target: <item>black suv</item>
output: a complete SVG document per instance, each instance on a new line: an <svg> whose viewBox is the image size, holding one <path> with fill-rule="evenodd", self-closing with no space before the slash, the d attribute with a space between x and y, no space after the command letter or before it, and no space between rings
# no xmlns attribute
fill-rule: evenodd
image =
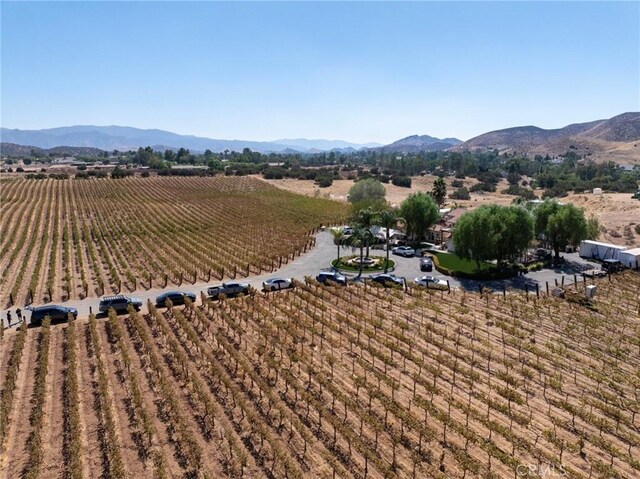
<svg viewBox="0 0 640 479"><path fill-rule="evenodd" d="M431 272L433 269L433 263L431 258L429 257L422 257L420 261L420 270L424 272Z"/></svg>
<svg viewBox="0 0 640 479"><path fill-rule="evenodd" d="M332 282L343 285L347 286L347 277L337 272L321 272L315 277L318 282L326 284L327 283Z"/></svg>
<svg viewBox="0 0 640 479"><path fill-rule="evenodd" d="M78 312L76 308L67 307L59 305L44 305L46 306L35 307L31 308L31 307L25 308L31 311L30 323L37 326L41 325L45 317L49 316L52 322L61 321L66 321L69 313L75 318L77 318Z"/></svg>
<svg viewBox="0 0 640 479"><path fill-rule="evenodd" d="M404 287L405 282L405 278L401 277L391 274L384 273L382 274L375 275L365 279L369 281L378 283L385 287L397 286Z"/></svg>

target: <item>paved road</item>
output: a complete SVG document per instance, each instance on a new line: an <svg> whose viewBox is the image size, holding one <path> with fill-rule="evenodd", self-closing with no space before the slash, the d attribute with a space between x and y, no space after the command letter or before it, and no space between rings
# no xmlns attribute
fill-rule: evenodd
<svg viewBox="0 0 640 479"><path fill-rule="evenodd" d="M429 274L449 281L452 288L461 288L477 291L480 284L495 291L502 291L503 287L524 290L526 285L533 290L538 282L542 291L547 280L551 286L556 278L560 283L562 275L569 275L572 282L574 273L584 269L589 265L594 266L581 258L576 254L564 255L567 260L566 264L560 268L554 269L547 269L530 273L524 276L502 281L480 281L453 278L441 274L434 269L433 273L421 273L419 267L419 259L393 256L396 266L394 273L399 276L403 276L411 283L415 277ZM272 277L290 277L303 280L305 276L315 276L319 271L329 268L331 260L335 258L337 253L337 248L333 243L332 236L327 232L319 232L316 238L316 246L307 253L285 265L277 272L244 278L238 277L238 281L246 282L257 289L261 289L263 280ZM178 288L170 286L164 289L159 288L135 291L129 295L139 298L145 305L148 299L154 300L161 292L178 289L182 291L195 293L199 298L200 292L215 283L198 282L194 284L188 284ZM91 311L98 313L99 298L91 297L83 300L75 300L67 301L61 304L77 308L79 313L79 317L87 317ZM357 250L349 248L341 248L341 255L358 254ZM15 308L11 308L13 322L12 326L16 326L17 318L15 312ZM0 318L6 326L6 311L1 311ZM371 254L384 255L384 251L375 249ZM29 312L24 311L24 316L29 318ZM351 278L356 274L348 274Z"/></svg>

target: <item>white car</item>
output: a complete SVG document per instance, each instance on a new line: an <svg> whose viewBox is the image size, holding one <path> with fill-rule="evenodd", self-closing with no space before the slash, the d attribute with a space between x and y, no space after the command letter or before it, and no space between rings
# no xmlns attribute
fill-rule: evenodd
<svg viewBox="0 0 640 479"><path fill-rule="evenodd" d="M415 254L415 250L412 248L408 246L397 246L393 248L392 249L392 253L400 256L409 257L413 257Z"/></svg>
<svg viewBox="0 0 640 479"><path fill-rule="evenodd" d="M284 289L289 289L294 287L292 278L272 278L263 282L263 291L276 291Z"/></svg>
<svg viewBox="0 0 640 479"><path fill-rule="evenodd" d="M430 289L445 289L449 287L447 281L437 278L433 276L423 276L415 278L416 285Z"/></svg>

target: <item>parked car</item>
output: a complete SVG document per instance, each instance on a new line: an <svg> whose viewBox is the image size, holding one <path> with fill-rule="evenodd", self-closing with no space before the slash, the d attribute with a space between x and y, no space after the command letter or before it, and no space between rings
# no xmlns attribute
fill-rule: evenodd
<svg viewBox="0 0 640 479"><path fill-rule="evenodd" d="M429 289L447 289L448 285L446 281L432 276L423 276L415 278L415 284L421 287L425 287Z"/></svg>
<svg viewBox="0 0 640 479"><path fill-rule="evenodd" d="M420 270L424 272L431 272L433 269L433 262L431 258L429 257L424 257L420 259Z"/></svg>
<svg viewBox="0 0 640 479"><path fill-rule="evenodd" d="M250 287L248 283L232 282L227 282L220 285L207 288L207 295L212 299L218 299L219 296L223 294L228 297L232 297L241 294L245 294L245 295L249 293Z"/></svg>
<svg viewBox="0 0 640 479"><path fill-rule="evenodd" d="M276 291L284 289L289 289L294 288L293 280L290 278L272 278L263 282L263 289L266 293L266 291Z"/></svg>
<svg viewBox="0 0 640 479"><path fill-rule="evenodd" d="M354 230L353 228L349 226L344 226L346 227L343 227L341 231L342 231L343 235L347 236L352 235L354 234Z"/></svg>
<svg viewBox="0 0 640 479"><path fill-rule="evenodd" d="M109 311L112 307L116 312L126 312L130 303L136 311L140 310L143 304L141 300L137 298L124 296L125 295L118 295L114 296L106 296L101 299L99 305L99 311L105 313Z"/></svg>
<svg viewBox="0 0 640 479"><path fill-rule="evenodd" d="M335 283L346 286L347 284L347 277L337 272L320 272L316 277L317 281L324 284L332 282Z"/></svg>
<svg viewBox="0 0 640 479"><path fill-rule="evenodd" d="M392 274L384 273L382 274L378 274L365 279L369 281L378 283L386 287L397 286L401 286L403 287L405 283L405 278L401 277Z"/></svg>
<svg viewBox="0 0 640 479"><path fill-rule="evenodd" d="M180 305L185 304L185 299L188 298L192 302L196 302L196 295L192 293L176 291L169 291L162 294L156 297L156 306L160 307L164 307L167 299L170 299L173 305Z"/></svg>
<svg viewBox="0 0 640 479"><path fill-rule="evenodd" d="M412 248L408 246L397 246L393 248L392 249L392 253L400 256L409 257L413 257L415 254L415 250Z"/></svg>
<svg viewBox="0 0 640 479"><path fill-rule="evenodd" d="M68 319L68 315L71 314L74 318L77 318L78 312L76 308L62 306L60 305L43 305L45 306L33 307L27 307L24 309L31 311L30 324L37 326L41 325L45 317L49 316L52 322L59 321L64 321Z"/></svg>

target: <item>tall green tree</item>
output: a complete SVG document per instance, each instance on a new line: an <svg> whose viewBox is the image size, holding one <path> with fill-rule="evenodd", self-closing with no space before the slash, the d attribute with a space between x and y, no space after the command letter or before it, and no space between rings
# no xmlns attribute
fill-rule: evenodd
<svg viewBox="0 0 640 479"><path fill-rule="evenodd" d="M597 224L593 222L589 224L585 217L583 209L570 204L561 205L555 201L551 200L547 200L538 206L535 210L536 219L535 222L535 228L536 234L541 235L548 241L554 251L556 260L560 258L560 250L565 248L569 245L576 246L583 240L597 234Z"/></svg>
<svg viewBox="0 0 640 479"><path fill-rule="evenodd" d="M485 207L481 207L471 212L466 213L461 216L456 223L453 229L453 239L455 251L457 255L464 259L470 259L476 262L477 269L479 272L481 262L491 260L494 253L494 242L490 232L492 228L492 221L489 209Z"/></svg>
<svg viewBox="0 0 640 479"><path fill-rule="evenodd" d="M455 251L458 256L475 261L479 271L481 261L496 260L499 267L506 261L514 261L525 251L534 235L534 223L531 214L524 208L517 206L486 205L462 215L454 227L453 236Z"/></svg>
<svg viewBox="0 0 640 479"><path fill-rule="evenodd" d="M358 181L350 188L348 200L350 203L355 205L365 203L371 204L384 203L386 192L384 185L379 181L373 178L368 178L363 180Z"/></svg>
<svg viewBox="0 0 640 479"><path fill-rule="evenodd" d="M396 228L400 219L398 215L397 210L393 209L385 209L377 214L376 222L377 222L379 226L385 228L386 232L385 237L386 251L386 255L385 272L388 272L389 254L390 229Z"/></svg>
<svg viewBox="0 0 640 479"><path fill-rule="evenodd" d="M443 178L439 177L435 180L432 192L432 194L436 202L439 206L443 205L446 199L447 193L447 189L446 184Z"/></svg>
<svg viewBox="0 0 640 479"><path fill-rule="evenodd" d="M435 223L440 218L438 208L432 196L426 193L420 192L409 195L401 204L399 211L400 215L403 219L406 227L407 236L412 239L419 239L424 237L429 227Z"/></svg>

